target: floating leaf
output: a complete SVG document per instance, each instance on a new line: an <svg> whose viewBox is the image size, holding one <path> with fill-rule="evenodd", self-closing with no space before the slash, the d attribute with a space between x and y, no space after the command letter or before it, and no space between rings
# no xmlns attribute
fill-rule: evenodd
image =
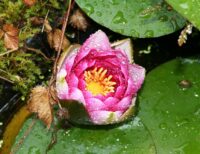
<svg viewBox="0 0 200 154"><path fill-rule="evenodd" d="M162 0L142 0L144 1L136 0L110 0L106 1L94 0L75 0L78 4L87 14L89 16L95 21L100 24L116 32L129 36L142 38L151 37L156 37L172 33L177 30L181 28L185 25L185 19L173 10Z"/></svg>
<svg viewBox="0 0 200 154"><path fill-rule="evenodd" d="M36 86L38 87L33 88L31 92L30 98L28 102L28 108L30 112L33 112L38 114L39 119L43 120L43 121L47 126L49 129L51 125L53 119L51 106L49 93L47 88L40 86Z"/></svg>
<svg viewBox="0 0 200 154"><path fill-rule="evenodd" d="M150 132L155 143L158 154L171 153L176 154L174 153L195 154L200 153L200 88L200 59L179 59L173 60L167 63L160 66L149 73L145 81L144 87L139 96L139 116L143 122Z"/></svg>
<svg viewBox="0 0 200 154"><path fill-rule="evenodd" d="M200 59L191 59L188 58L184 59L176 59L160 66L148 74L143 88L138 97L139 107L138 116L131 121L122 125L115 126L89 127L74 127L68 130L59 130L57 136L57 142L49 152L49 154L60 153L112 153L116 154L121 153L127 154L138 153L150 154L159 153L184 153L188 154L200 152L200 132L199 134L200 126L200 77ZM17 153L24 154L33 152L44 153L51 139L51 133L46 130L42 124L38 121L27 138L26 139ZM24 125L16 139L14 148L29 126L32 120L30 118Z"/></svg>
<svg viewBox="0 0 200 154"><path fill-rule="evenodd" d="M185 17L196 27L200 30L200 14L199 16L200 1L198 0L166 0L175 10Z"/></svg>
<svg viewBox="0 0 200 154"><path fill-rule="evenodd" d="M17 49L19 45L19 35L18 37L19 33L19 29L15 27L11 24L5 24L3 27L4 33L5 31L4 36L4 43L6 48L9 49Z"/></svg>
<svg viewBox="0 0 200 154"><path fill-rule="evenodd" d="M81 154L90 153L94 153L103 154L107 153L118 154L134 154L132 153L148 154L155 153L155 148L150 136L144 126L141 122L139 118L136 117L135 120L120 126L116 127L117 126L97 127L82 128L74 127L67 130L59 130L57 134L57 142L47 154L66 153L83 153ZM43 125L38 121L35 125L30 133L24 141L21 147L15 154L39 153L43 154L46 150L51 139L51 133L45 129ZM24 125L16 139L15 146L28 128L31 123L32 119L29 119Z"/></svg>

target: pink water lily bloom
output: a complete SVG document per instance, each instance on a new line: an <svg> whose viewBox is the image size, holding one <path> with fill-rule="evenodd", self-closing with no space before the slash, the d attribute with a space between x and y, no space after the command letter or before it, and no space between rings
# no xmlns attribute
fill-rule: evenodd
<svg viewBox="0 0 200 154"><path fill-rule="evenodd" d="M90 36L81 47L76 49L69 53L63 60L58 72L57 77L56 87L58 96L61 101L63 100L67 103L68 100L73 100L78 102L82 104L86 110L89 116L89 120L94 124L99 124L97 125L116 123L122 121L128 117L128 112L135 104L137 93L141 86L144 80L145 74L145 69L137 64L132 64L129 59L127 55L123 50L119 49L113 49L105 33L100 30Z"/></svg>

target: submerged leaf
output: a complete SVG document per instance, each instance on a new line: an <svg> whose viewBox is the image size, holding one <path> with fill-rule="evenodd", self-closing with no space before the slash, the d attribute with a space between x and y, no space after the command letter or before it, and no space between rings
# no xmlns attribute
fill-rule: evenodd
<svg viewBox="0 0 200 154"><path fill-rule="evenodd" d="M28 108L30 112L33 112L38 114L39 119L40 119L46 124L49 129L53 120L52 110L51 107L50 100L50 96L47 88L46 87L38 86L34 88L33 88L31 92L30 98L28 102Z"/></svg>

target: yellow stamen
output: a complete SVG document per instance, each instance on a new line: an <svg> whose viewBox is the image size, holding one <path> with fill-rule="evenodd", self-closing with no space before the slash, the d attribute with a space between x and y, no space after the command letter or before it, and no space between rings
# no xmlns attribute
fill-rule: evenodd
<svg viewBox="0 0 200 154"><path fill-rule="evenodd" d="M99 70L96 66L93 70L89 71L85 71L84 74L84 78L86 82L86 90L90 91L94 96L97 95L101 94L102 95L107 95L109 93L114 92L115 87L113 86L116 85L116 82L112 81L112 75L108 75L110 76L106 77L107 70L102 68L99 68Z"/></svg>

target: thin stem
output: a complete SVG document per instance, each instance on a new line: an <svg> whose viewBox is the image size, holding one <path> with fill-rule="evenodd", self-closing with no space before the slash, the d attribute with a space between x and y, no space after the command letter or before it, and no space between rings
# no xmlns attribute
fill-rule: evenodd
<svg viewBox="0 0 200 154"><path fill-rule="evenodd" d="M44 27L45 23L45 20L46 22L49 12L49 10L48 10L46 15L44 21L41 32L43 33L44 29L45 25Z"/></svg>
<svg viewBox="0 0 200 154"><path fill-rule="evenodd" d="M45 54L40 51L40 50L28 47L25 47L25 49L29 50L41 55L47 60L52 60L45 55Z"/></svg>
<svg viewBox="0 0 200 154"><path fill-rule="evenodd" d="M18 48L14 48L16 49L8 50L8 51L1 54L0 53L0 57L13 52L18 50Z"/></svg>
<svg viewBox="0 0 200 154"><path fill-rule="evenodd" d="M57 72L57 66L58 60L60 56L62 46L64 37L64 35L66 28L70 13L71 8L72 0L69 0L69 4L68 8L67 13L65 16L65 18L62 28L62 33L59 46L58 51L58 52L55 62L54 66L53 75L54 75L54 77Z"/></svg>
<svg viewBox="0 0 200 154"><path fill-rule="evenodd" d="M53 96L53 94L51 88L54 88L56 80L56 75L58 70L57 65L61 52L61 50L63 42L65 32L67 25L67 24L69 17L72 4L72 0L69 0L69 5L67 11L67 13L65 15L65 19L62 26L62 33L61 35L60 42L56 58L54 63L53 70L53 74L50 80L49 85L49 93L51 96L52 98ZM62 108L59 102L57 97L55 98L57 103L58 103L59 108Z"/></svg>
<svg viewBox="0 0 200 154"><path fill-rule="evenodd" d="M0 79L8 82L12 84L14 84L14 82L2 76L0 76Z"/></svg>

